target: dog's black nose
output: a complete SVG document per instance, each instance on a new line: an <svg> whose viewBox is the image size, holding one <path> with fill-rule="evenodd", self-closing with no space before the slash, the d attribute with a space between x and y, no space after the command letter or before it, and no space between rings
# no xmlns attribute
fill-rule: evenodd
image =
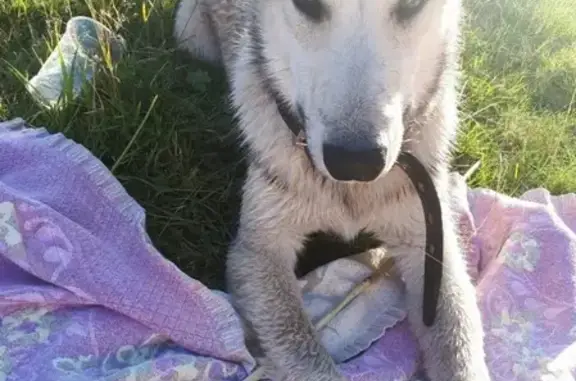
<svg viewBox="0 0 576 381"><path fill-rule="evenodd" d="M323 146L323 156L325 165L328 171L333 178L339 181L360 181L367 182L376 179L380 174L384 168L386 160L386 148L373 145L356 145L354 146L325 143Z"/></svg>

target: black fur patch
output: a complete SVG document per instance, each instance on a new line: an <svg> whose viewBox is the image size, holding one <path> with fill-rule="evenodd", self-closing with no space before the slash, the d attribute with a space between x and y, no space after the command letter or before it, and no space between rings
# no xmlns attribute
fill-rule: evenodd
<svg viewBox="0 0 576 381"><path fill-rule="evenodd" d="M375 238L374 234L363 230L352 241L346 241L340 236L332 232L315 232L308 235L304 249L298 253L298 259L295 271L297 277L300 278L314 270L324 265L339 259L362 253L382 246L382 242Z"/></svg>

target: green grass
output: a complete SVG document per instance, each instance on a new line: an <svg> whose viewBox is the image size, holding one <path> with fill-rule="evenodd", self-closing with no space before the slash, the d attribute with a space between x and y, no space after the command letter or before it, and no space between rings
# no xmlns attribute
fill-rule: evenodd
<svg viewBox="0 0 576 381"><path fill-rule="evenodd" d="M576 192L576 9L571 0L466 0L468 13L464 37L464 102L462 106L463 129L459 139L459 160L482 159L483 167L472 180L472 185L492 188L515 196L533 187L546 187L554 193Z"/></svg>
<svg viewBox="0 0 576 381"><path fill-rule="evenodd" d="M224 254L230 237L228 233L238 206L238 189L244 169L231 127L232 119L224 101L226 86L220 71L192 61L187 57L174 51L170 34L174 0L3 0L0 4L0 119L22 116L33 124L61 132L85 146L109 166L131 194L146 208L149 232L157 247L187 273L214 287L221 287ZM569 0L468 0L464 39L462 126L455 166L468 165L479 159L484 163L471 180L472 185L492 188L515 196L530 188L544 186L555 193L576 192L576 17L576 10ZM67 20L74 15L89 15L119 31L127 40L129 52L116 68L108 68L99 76L94 88L59 111L46 111L37 106L25 90L24 81L35 74L54 46Z"/></svg>

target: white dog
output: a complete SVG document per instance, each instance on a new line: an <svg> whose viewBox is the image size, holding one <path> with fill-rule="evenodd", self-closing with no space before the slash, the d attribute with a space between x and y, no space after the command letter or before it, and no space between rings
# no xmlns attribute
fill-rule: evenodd
<svg viewBox="0 0 576 381"><path fill-rule="evenodd" d="M450 207L448 175L451 146L457 130L457 84L459 57L458 44L461 0L182 0L176 13L175 34L179 46L200 59L225 66L244 142L251 153L243 194L239 229L230 251L227 264L227 281L237 307L254 333L274 379L302 381L345 380L326 351L320 344L303 309L294 269L310 238L325 232L346 242L367 234L394 257L397 268L405 283L409 321L422 349L424 369L432 381L486 381L490 380L484 357L482 324L474 289L467 274ZM425 217L416 189L396 163L401 152L411 153L427 168L440 195L444 227L444 268L435 324L425 326L422 313L425 236Z"/></svg>

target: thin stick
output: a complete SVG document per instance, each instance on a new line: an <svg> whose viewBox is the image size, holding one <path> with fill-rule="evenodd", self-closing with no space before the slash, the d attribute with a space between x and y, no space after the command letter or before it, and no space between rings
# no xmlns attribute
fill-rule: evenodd
<svg viewBox="0 0 576 381"><path fill-rule="evenodd" d="M153 99L150 106L149 106L148 110L143 119L139 125L136 131L133 135L131 139L123 151L110 170L111 173L114 174L116 170L123 160L125 156L128 152L143 128L149 117L158 99L158 94Z"/></svg>
<svg viewBox="0 0 576 381"><path fill-rule="evenodd" d="M375 278L369 277L355 287L345 298L342 302L338 304L335 308L318 321L315 327L318 331L322 329L340 312L358 296L369 288Z"/></svg>
<svg viewBox="0 0 576 381"><path fill-rule="evenodd" d="M479 159L475 164L470 167L463 176L465 181L468 181L471 176L475 173L480 166L481 165L481 161Z"/></svg>
<svg viewBox="0 0 576 381"><path fill-rule="evenodd" d="M375 273L354 287L338 305L317 322L315 326L316 330L321 330L340 312L358 296L368 289L382 274L387 273L393 264L392 258L387 258L379 271ZM258 367L243 381L259 381L263 376L264 369L262 367Z"/></svg>

